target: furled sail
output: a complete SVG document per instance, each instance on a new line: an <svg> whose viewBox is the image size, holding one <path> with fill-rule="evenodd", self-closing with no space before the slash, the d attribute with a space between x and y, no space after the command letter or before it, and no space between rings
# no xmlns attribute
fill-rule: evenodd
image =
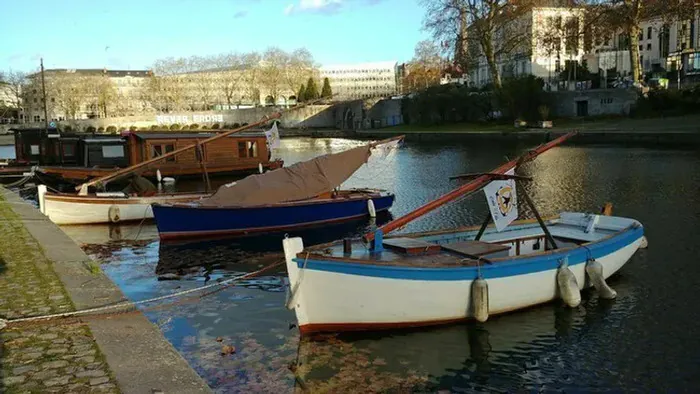
<svg viewBox="0 0 700 394"><path fill-rule="evenodd" d="M371 144L334 154L329 154L262 174L248 176L243 180L222 186L211 197L202 199L197 202L202 206L232 206L241 207L262 205L309 199L330 191L339 186L363 165L370 157Z"/></svg>

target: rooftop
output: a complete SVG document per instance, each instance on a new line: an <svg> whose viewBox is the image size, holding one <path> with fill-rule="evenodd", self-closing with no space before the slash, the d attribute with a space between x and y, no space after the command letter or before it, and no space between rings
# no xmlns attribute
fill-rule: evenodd
<svg viewBox="0 0 700 394"><path fill-rule="evenodd" d="M46 69L44 73L53 74L64 73L69 74L92 75L107 75L111 77L125 77L129 76L134 77L147 77L151 75L151 70L111 70L104 68L106 69ZM40 73L38 72L27 76L30 77L40 75Z"/></svg>

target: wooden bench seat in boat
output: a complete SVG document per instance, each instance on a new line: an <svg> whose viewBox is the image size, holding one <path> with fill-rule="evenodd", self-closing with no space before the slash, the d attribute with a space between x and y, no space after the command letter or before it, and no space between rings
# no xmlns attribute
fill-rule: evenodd
<svg viewBox="0 0 700 394"><path fill-rule="evenodd" d="M420 239L400 237L401 238L391 238L383 241L383 245L388 248L398 250L408 255L417 255L436 254L441 250L441 246L436 244L424 241Z"/></svg>
<svg viewBox="0 0 700 394"><path fill-rule="evenodd" d="M512 247L505 245L472 240L463 241L441 245L443 249L469 257L477 259L485 255L509 250Z"/></svg>

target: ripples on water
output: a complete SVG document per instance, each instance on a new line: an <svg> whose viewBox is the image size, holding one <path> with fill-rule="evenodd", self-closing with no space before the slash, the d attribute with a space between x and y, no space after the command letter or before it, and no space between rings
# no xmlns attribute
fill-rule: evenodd
<svg viewBox="0 0 700 394"><path fill-rule="evenodd" d="M699 314L694 302L699 274L697 229L700 224L700 155L695 151L658 150L641 148L565 146L552 150L526 166L523 172L536 178L527 188L543 216L564 210L597 212L606 201L614 202L614 214L636 218L644 224L650 247L637 253L621 272L609 281L619 294L614 302L603 302L590 292L584 292L582 306L572 311L555 303L490 319L486 324L464 324L424 330L337 336L299 343L294 314L284 308L284 269L228 289L202 300L147 314L181 353L217 392L286 392L302 388L332 392L409 391L484 391L507 392L527 390L603 391L683 391L700 384L697 372L700 351ZM272 236L272 251L249 241L223 241L160 246L153 224L117 227L66 227L67 233L86 245L86 250L104 260L103 268L131 299L137 300L203 285L207 282L255 270L281 258L278 248L282 235ZM384 160L374 157L348 181L346 187L380 187L394 191L398 197L391 214L398 217L458 185L448 176L468 172L489 170L528 146L410 143ZM404 232L480 223L487 209L481 194L444 207L409 225ZM344 139L285 139L279 154L288 164L323 154L347 149L362 143ZM337 227L329 237L362 232L366 222ZM223 357L219 354L222 344L232 344L238 349L234 355ZM181 274L182 280L158 281L156 273ZM130 242L138 234L143 241Z"/></svg>

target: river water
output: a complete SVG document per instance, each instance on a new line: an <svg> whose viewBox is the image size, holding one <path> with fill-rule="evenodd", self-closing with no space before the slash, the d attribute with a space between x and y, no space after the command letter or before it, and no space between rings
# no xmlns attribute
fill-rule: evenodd
<svg viewBox="0 0 700 394"><path fill-rule="evenodd" d="M651 147L567 146L552 149L523 169L537 181L526 187L543 215L551 215L563 210L597 212L606 201L614 202L614 214L638 219L644 224L650 247L640 251L609 283L619 295L612 303L599 300L593 292L584 292L581 306L572 310L554 303L490 319L486 324L473 323L418 330L333 336L299 342L294 313L285 309L284 269L195 301L146 313L167 338L217 392L290 392L303 389L328 392L485 391L688 391L700 385L700 308L694 305L700 268L697 230L700 226L700 152L693 150L662 150ZM259 241L219 241L160 245L154 225L63 227L91 255L103 260L102 268L133 301L201 286L212 281L255 270L280 259L281 234ZM476 145L462 142L450 144L409 143L386 157L374 157L345 184L349 187L380 187L396 192L397 200L390 214L397 217L455 187L450 175L491 169L529 146ZM404 231L428 230L480 223L487 208L482 194L445 206L408 226ZM276 154L289 164L325 153L341 151L361 144L352 140L287 138ZM362 231L368 223L360 222L335 228L309 240L316 242ZM222 345L233 345L237 351L231 355L221 356ZM163 274L178 276L179 280L157 280Z"/></svg>

